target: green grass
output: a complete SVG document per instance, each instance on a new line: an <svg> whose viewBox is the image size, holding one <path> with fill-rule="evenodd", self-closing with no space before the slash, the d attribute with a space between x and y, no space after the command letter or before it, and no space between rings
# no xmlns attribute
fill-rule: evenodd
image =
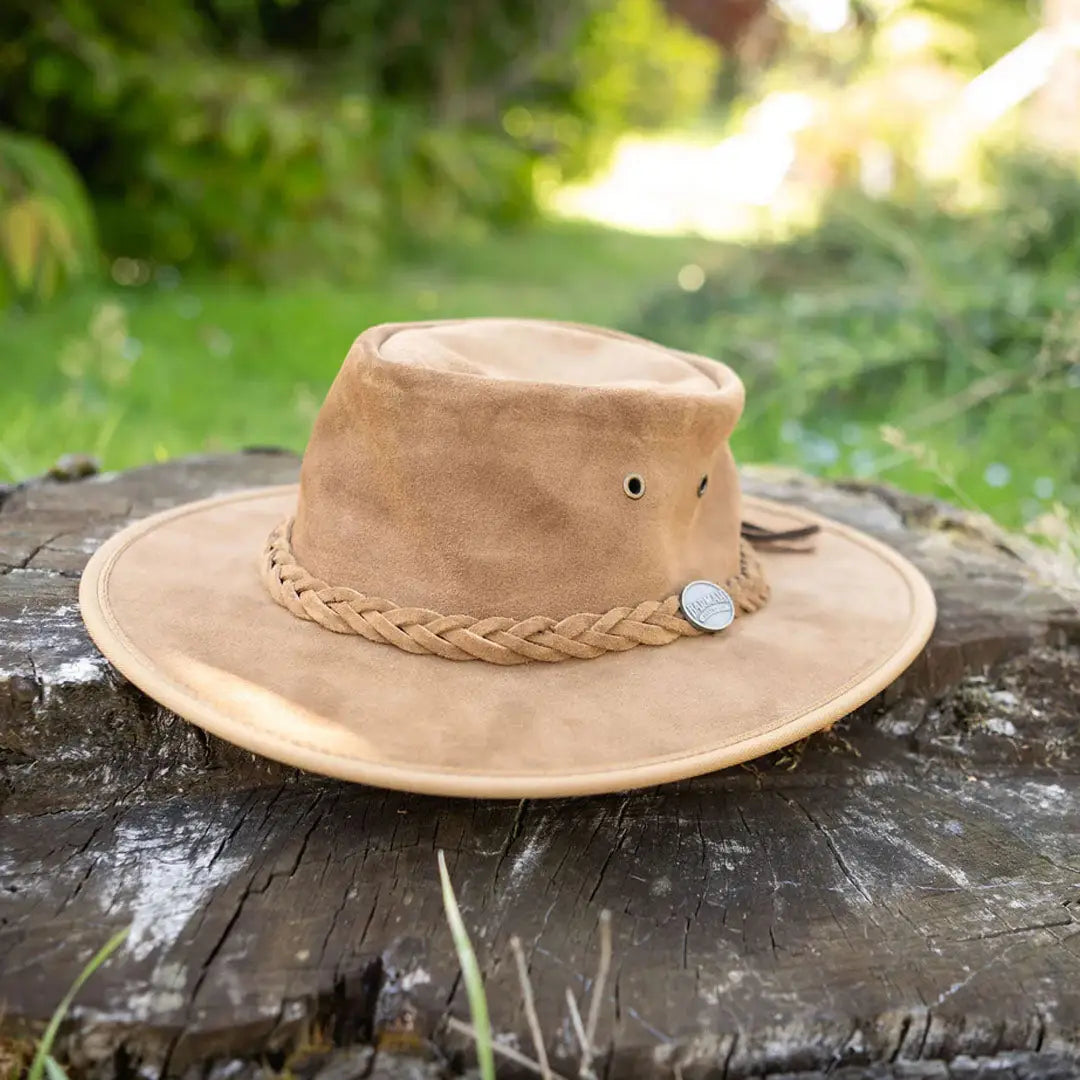
<svg viewBox="0 0 1080 1080"><path fill-rule="evenodd" d="M728 361L749 385L747 411L733 441L740 461L778 461L825 475L880 478L984 510L1012 527L1080 498L1080 327L1069 274L1039 275L1003 256L993 235L984 240L967 223L935 218L911 244L840 218L795 245L742 250L697 239L653 238L566 224L434 247L354 285L303 282L264 288L199 277L93 289L65 296L44 310L9 314L0 326L0 480L41 473L66 452L92 453L110 470L186 454L265 444L302 450L321 400L352 341L363 328L378 322L472 315L515 315L561 318L616 326ZM705 286L688 294L677 285L679 270L690 262L706 269Z"/></svg>
<svg viewBox="0 0 1080 1080"><path fill-rule="evenodd" d="M477 315L524 315L616 324L635 318L644 297L673 283L682 265L702 258L709 245L692 239L659 239L573 226L551 226L534 231L433 249L425 258L404 262L365 283L350 286L313 283L264 288L200 278L124 288L101 288L68 295L43 310L9 315L0 325L0 478L21 478L47 469L62 453L80 452L98 455L108 469L189 453L267 444L303 449L315 413L352 340L367 326L386 321ZM105 304L122 305L123 316L118 333L107 316L95 339L90 326Z"/></svg>

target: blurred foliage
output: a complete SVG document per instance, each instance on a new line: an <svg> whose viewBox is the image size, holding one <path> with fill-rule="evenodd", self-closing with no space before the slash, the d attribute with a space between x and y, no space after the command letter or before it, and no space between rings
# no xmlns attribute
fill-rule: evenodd
<svg viewBox="0 0 1080 1080"><path fill-rule="evenodd" d="M1008 103L991 122L986 85L976 99L965 100L965 90L973 78L1014 49L1040 27L1038 6L1023 0L851 0L851 16L841 29L825 34L793 18L785 24L780 44L766 66L744 69L734 114L737 118L746 101L780 91L798 94L807 102L813 117L799 132L799 176L809 186L820 190L855 185L910 197L928 176L954 175L966 167L964 146L973 146L986 135L984 124L995 128L995 136L1024 133L1024 109Z"/></svg>
<svg viewBox="0 0 1080 1080"><path fill-rule="evenodd" d="M323 395L358 329L376 322L505 313L592 322L626 329L728 361L748 384L747 410L733 438L739 461L778 461L828 475L884 479L981 508L1014 527L1080 503L1080 180L1063 169L1029 158L998 170L999 201L977 212L948 212L929 199L879 203L851 191L835 196L819 229L788 242L741 247L689 237L649 237L564 223L433 242L416 259L393 258L363 290L324 281L222 288L218 276L154 271L134 260L124 266L124 286L75 290L43 312L24 312L0 321L0 353L10 369L0 385L0 480L41 472L66 451L94 454L110 469L186 453L271 444L302 448Z"/></svg>
<svg viewBox="0 0 1080 1080"><path fill-rule="evenodd" d="M995 165L996 204L980 212L948 212L938 200L875 201L853 190L833 193L819 228L791 241L737 252L706 271L703 287L693 293L670 289L655 298L634 327L672 345L730 362L747 384L747 413L735 437L756 455L835 475L891 475L912 488L926 486L918 472L931 468L937 489L954 499L968 493L978 504L995 503L1014 475L1026 477L1027 489L1010 488L1009 519L1030 517L1039 505L1030 484L1042 475L1039 491L1067 489L1074 502L1080 497L1080 242L1080 175L1060 163L1025 157ZM889 439L879 429L892 424Z"/></svg>
<svg viewBox="0 0 1080 1080"><path fill-rule="evenodd" d="M601 8L587 25L579 60L580 74L577 98L582 116L608 117L606 127L659 128L693 114L708 100L716 84L719 57L711 44L678 23L672 23L662 5L649 0L623 0L606 8Z"/></svg>
<svg viewBox="0 0 1080 1080"><path fill-rule="evenodd" d="M571 0L558 6L538 0L482 0L462 6L434 0L167 0L147 6L118 0L11 0L0 10L0 123L48 140L67 154L92 193L105 252L175 264L211 262L265 275L328 266L363 273L393 236L435 236L462 221L505 224L532 216L538 166L549 180L590 168L619 131L629 126L680 122L701 108L711 92L716 50L665 15L661 0Z"/></svg>
<svg viewBox="0 0 1080 1080"><path fill-rule="evenodd" d="M545 223L534 228L436 240L408 260L399 253L363 289L325 279L272 283L235 282L223 289L218 273L184 273L127 259L116 276L125 283L73 289L43 310L14 311L0 321L0 483L44 472L67 452L98 457L106 468L123 468L170 456L259 445L282 445L302 450L323 397L359 329L380 322L507 314L617 325L640 296L651 295L686 263L701 261L712 245L698 238L648 237L580 225Z"/></svg>
<svg viewBox="0 0 1080 1080"><path fill-rule="evenodd" d="M1039 5L1027 0L908 0L911 12L927 18L934 50L940 60L951 67L972 75L977 74L1024 40L1036 28Z"/></svg>
<svg viewBox="0 0 1080 1080"><path fill-rule="evenodd" d="M92 210L80 180L62 154L45 142L0 129L0 310L11 300L30 302L49 300L63 283L92 269L97 265L97 247Z"/></svg>
<svg viewBox="0 0 1080 1080"><path fill-rule="evenodd" d="M880 69L922 53L962 78L976 75L1020 43L1039 26L1039 5L1025 0L850 0L850 14L845 26L825 34L793 15L777 25L767 62L740 66L740 73L749 81L738 86L742 93L750 92L756 79L778 79L799 85L811 80L843 85L868 70ZM764 9L776 19L776 6Z"/></svg>

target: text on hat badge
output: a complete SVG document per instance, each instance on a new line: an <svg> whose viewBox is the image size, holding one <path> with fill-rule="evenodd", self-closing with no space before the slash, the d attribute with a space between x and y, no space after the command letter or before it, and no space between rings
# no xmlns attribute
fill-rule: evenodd
<svg viewBox="0 0 1080 1080"><path fill-rule="evenodd" d="M706 580L697 580L685 585L680 594L680 607L686 619L698 629L708 632L716 632L724 629L731 624L735 616L735 607L731 596L723 589L714 583Z"/></svg>

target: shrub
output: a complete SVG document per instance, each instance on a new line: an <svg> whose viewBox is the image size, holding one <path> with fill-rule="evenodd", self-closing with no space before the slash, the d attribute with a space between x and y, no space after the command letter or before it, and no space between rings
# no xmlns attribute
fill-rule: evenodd
<svg viewBox="0 0 1080 1080"><path fill-rule="evenodd" d="M96 268L98 257L92 211L80 180L62 154L45 142L0 129L0 309L9 301L31 302L49 300L64 282Z"/></svg>
<svg viewBox="0 0 1080 1080"><path fill-rule="evenodd" d="M875 202L848 190L834 193L818 229L790 242L733 252L722 264L709 268L704 286L695 293L668 290L651 301L635 328L671 344L730 362L748 385L747 412L738 432L743 456L780 460L829 474L888 475L914 487L927 487L926 468L931 469L931 486L956 500L959 491L1013 521L1036 515L1049 493L1080 498L1080 327L1077 273L1080 260L1080 177L1068 167L1032 158L1000 162L994 167L999 203L979 213L950 212L931 200L902 203ZM1025 477L1026 488L1011 484L1013 475Z"/></svg>
<svg viewBox="0 0 1080 1080"><path fill-rule="evenodd" d="M660 0L482 0L462 6L435 0L165 0L151 6L114 0L62 0L54 5L12 0L0 18L0 122L51 140L68 154L92 192L107 253L178 263L206 261L261 274L331 263L346 270L369 267L389 238L440 233L466 218L500 225L528 219L534 209L534 174L540 161L560 175L590 167L619 128L681 118L702 105L710 93L715 50L667 17Z"/></svg>
<svg viewBox="0 0 1080 1080"><path fill-rule="evenodd" d="M581 115L614 132L630 127L646 129L687 122L696 116L713 93L718 72L718 54L711 44L680 24L671 22L662 5L653 0L622 0L598 11L587 24L577 59L579 74L575 98Z"/></svg>

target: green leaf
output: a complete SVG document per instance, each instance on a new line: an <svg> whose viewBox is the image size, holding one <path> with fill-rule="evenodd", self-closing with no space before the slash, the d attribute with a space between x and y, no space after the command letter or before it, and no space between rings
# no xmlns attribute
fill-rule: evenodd
<svg viewBox="0 0 1080 1080"><path fill-rule="evenodd" d="M44 223L35 199L29 197L20 200L9 207L0 219L0 241L17 293L27 293L33 284L39 261L42 242L44 235Z"/></svg>
<svg viewBox="0 0 1080 1080"><path fill-rule="evenodd" d="M36 300L47 301L53 298L59 288L61 277L61 265L58 257L54 251L48 247L43 247L39 261L36 282Z"/></svg>
<svg viewBox="0 0 1080 1080"><path fill-rule="evenodd" d="M44 196L39 199L39 210L48 240L48 245L65 269L70 272L78 271L80 259L69 222L65 218L63 205L56 198Z"/></svg>

